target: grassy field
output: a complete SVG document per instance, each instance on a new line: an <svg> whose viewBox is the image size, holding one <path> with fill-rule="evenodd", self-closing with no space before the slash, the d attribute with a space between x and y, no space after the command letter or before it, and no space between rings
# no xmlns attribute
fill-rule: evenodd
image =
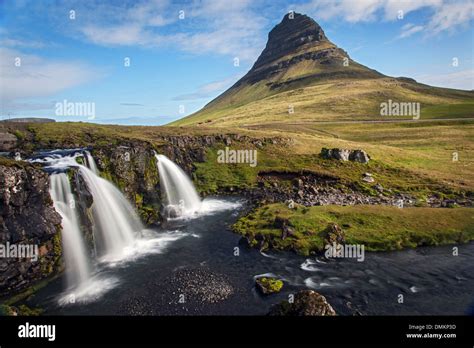
<svg viewBox="0 0 474 348"><path fill-rule="evenodd" d="M324 233L329 223L336 223L341 227L345 235L345 242L349 244L363 244L368 251L395 250L420 246L462 243L474 239L474 214L471 208L455 208L451 209L433 208L402 208L383 206L325 206L303 207L299 206L295 209L290 209L283 204L278 203L260 207L248 215L242 218L232 227L236 232L248 238L253 245L259 239L263 239L265 244L268 248L280 250L293 250L304 255L324 249ZM288 219L289 225L295 232L294 236L282 239L282 230L275 225L275 217L282 219Z"/></svg>
<svg viewBox="0 0 474 348"><path fill-rule="evenodd" d="M420 178L427 176L434 180L442 182L449 186L463 187L472 190L474 186L474 120L442 121L372 124L323 124L285 125L284 133L299 140L293 149L294 153L314 154L319 153L321 147L361 148L367 151L373 159L388 166L409 171ZM264 125L253 129L264 130L277 133L283 131L281 125ZM453 153L457 153L457 161L453 161Z"/></svg>
<svg viewBox="0 0 474 348"><path fill-rule="evenodd" d="M401 102L413 102L420 103L421 119L463 117L472 117L474 108L474 92L435 88L423 85L407 83L393 78L386 77L374 79L345 79L324 81L313 85L304 87L269 95L260 84L251 85L234 91L230 89L225 95L195 114L171 123L172 126L196 125L234 127L245 125L259 125L277 122L286 123L301 122L357 120L385 120L388 116L380 116L380 104L389 100ZM409 120L412 116L397 118Z"/></svg>
<svg viewBox="0 0 474 348"><path fill-rule="evenodd" d="M256 184L257 176L260 171L276 170L285 171L297 171L306 170L338 177L345 182L360 182L361 174L367 171L372 173L377 181L385 187L401 191L416 191L422 196L443 187L448 191L474 190L474 120L464 121L440 121L413 123L365 124L326 124L288 125L283 128L279 125L265 125L249 128L159 127L125 126L109 126L84 123L59 123L16 125L15 133L21 134L24 148L36 149L87 146L112 146L129 141L144 141L156 147L164 144L163 136L178 135L195 136L233 134L237 134L259 139L273 137L292 138L290 145L267 145L258 149L258 165L254 168L244 164L226 165L217 163L217 150L225 148L223 144L207 148L207 161L195 164L196 169L194 178L201 191L213 192L220 187L248 187ZM322 147L334 147L354 149L363 149L368 152L372 160L366 165L355 163L323 160L319 156ZM254 149L256 147L244 141L232 143L232 147L238 149ZM453 162L453 152L458 152L458 161Z"/></svg>

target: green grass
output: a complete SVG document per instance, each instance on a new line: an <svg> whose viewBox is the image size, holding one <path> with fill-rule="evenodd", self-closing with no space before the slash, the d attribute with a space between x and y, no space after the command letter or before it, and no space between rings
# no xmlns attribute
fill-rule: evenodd
<svg viewBox="0 0 474 348"><path fill-rule="evenodd" d="M467 118L474 117L474 102L468 102L470 103L451 104L447 104L428 106L423 108L421 118L432 118L436 119L449 118Z"/></svg>
<svg viewBox="0 0 474 348"><path fill-rule="evenodd" d="M240 127L246 125L259 125L277 122L282 123L326 121L357 120L384 120L388 118L380 116L380 104L390 99L395 102L416 102L421 104L421 118L445 118L472 117L474 92L437 88L418 84L406 83L391 77L366 79L348 78L324 80L316 79L308 85L300 86L293 86L292 90L271 91L263 81L253 85L238 86L238 88L229 90L198 112L182 119L175 121L170 124L174 126L199 125L223 127ZM291 104L295 113L289 114L288 109ZM413 118L409 116L400 118Z"/></svg>
<svg viewBox="0 0 474 348"><path fill-rule="evenodd" d="M284 204L278 203L257 208L247 216L241 218L234 224L233 229L238 233L248 238L251 245L257 245L257 239L263 239L265 248L281 250L293 250L304 255L324 250L324 232L329 223L336 223L344 230L346 244L363 244L368 251L396 250L421 246L463 243L474 239L474 211L469 208L402 208L387 206L326 206L304 207L298 206L294 210L287 208ZM288 219L290 226L295 230L295 235L282 240L281 236L282 232L274 223L276 217Z"/></svg>

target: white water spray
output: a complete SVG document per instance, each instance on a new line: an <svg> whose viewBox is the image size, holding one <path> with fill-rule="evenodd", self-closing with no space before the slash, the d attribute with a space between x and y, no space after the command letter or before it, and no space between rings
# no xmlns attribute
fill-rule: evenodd
<svg viewBox="0 0 474 348"><path fill-rule="evenodd" d="M113 259L120 258L123 254L125 249L133 244L137 236L144 228L134 210L130 204L116 187L106 180L98 176L91 170L83 166L79 165L81 175L84 179L93 197L93 203L92 208L94 220L94 232L96 239L99 243L100 248L106 259Z"/></svg>
<svg viewBox="0 0 474 348"><path fill-rule="evenodd" d="M50 176L50 193L53 200L55 209L62 216L62 246L63 246L66 271L67 288L75 288L83 286L89 281L91 275L91 271L89 262L81 231L79 227L78 221L75 209L76 204L72 194L69 180L66 174L62 173L58 174L54 174Z"/></svg>
<svg viewBox="0 0 474 348"><path fill-rule="evenodd" d="M61 170L70 167L78 167L81 175L93 197L92 209L94 222L94 238L99 255L105 260L116 260L122 258L127 251L123 249L133 245L136 236L144 229L136 213L130 204L119 190L111 183L95 174L93 170L97 171L97 167L92 156L86 153L86 157L87 167L76 162L76 157L83 155L79 152L69 156L63 156L60 154L53 154L44 158L39 159L32 161L46 164L46 168Z"/></svg>
<svg viewBox="0 0 474 348"><path fill-rule="evenodd" d="M190 179L182 169L166 157L167 156L155 154L157 162L160 179L160 185L166 200L165 211L168 213L169 217L188 216L197 213L201 208L201 200Z"/></svg>
<svg viewBox="0 0 474 348"><path fill-rule="evenodd" d="M86 150L85 153L86 162L87 166L94 174L99 175L97 167L95 161L90 152Z"/></svg>

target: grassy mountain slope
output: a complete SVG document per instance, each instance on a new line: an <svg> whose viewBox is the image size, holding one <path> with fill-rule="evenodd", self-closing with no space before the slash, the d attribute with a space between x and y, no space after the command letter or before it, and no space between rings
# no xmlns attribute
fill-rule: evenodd
<svg viewBox="0 0 474 348"><path fill-rule="evenodd" d="M236 126L260 124L276 122L284 123L326 121L387 119L380 116L380 104L389 100L404 102L418 102L421 106L421 118L466 117L474 117L474 92L434 87L421 84L409 78L391 78L364 66L351 59L346 52L328 40L320 26L307 16L296 14L291 20L288 14L270 33L266 47L249 72L228 90L196 113L170 124L174 126L199 125L218 126Z"/></svg>

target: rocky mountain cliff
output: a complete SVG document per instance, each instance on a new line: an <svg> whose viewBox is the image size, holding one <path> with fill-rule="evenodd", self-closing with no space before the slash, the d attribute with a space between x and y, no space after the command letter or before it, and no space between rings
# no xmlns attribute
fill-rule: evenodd
<svg viewBox="0 0 474 348"><path fill-rule="evenodd" d="M295 13L286 15L280 24L269 32L267 45L249 72L231 88L235 88L245 83L252 84L265 80L271 89L279 87L283 83L287 84L291 81L309 75L323 77L322 73L332 71L332 78L339 73L347 74L349 69L356 71L358 77L380 77L384 75L358 64L350 58L347 52L333 44L326 36L322 28L312 19L305 15ZM354 68L355 63L358 69Z"/></svg>

